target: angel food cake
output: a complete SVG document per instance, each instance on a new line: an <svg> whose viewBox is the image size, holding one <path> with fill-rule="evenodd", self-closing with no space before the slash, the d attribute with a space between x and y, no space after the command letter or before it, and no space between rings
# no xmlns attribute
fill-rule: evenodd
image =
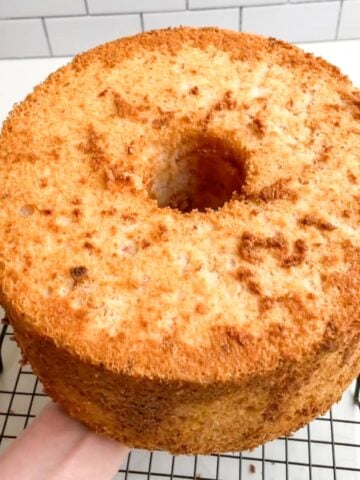
<svg viewBox="0 0 360 480"><path fill-rule="evenodd" d="M360 188L360 93L336 67L281 41L211 28L198 29L180 28L146 33L105 44L79 56L52 75L11 112L0 137L0 302L5 308L24 356L45 386L46 392L72 416L95 430L133 447L168 450L175 453L205 453L249 449L280 435L289 434L329 408L360 370Z"/></svg>

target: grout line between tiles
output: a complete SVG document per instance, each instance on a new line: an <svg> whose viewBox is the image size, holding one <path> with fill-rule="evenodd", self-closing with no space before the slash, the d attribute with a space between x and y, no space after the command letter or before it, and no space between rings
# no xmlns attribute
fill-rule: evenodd
<svg viewBox="0 0 360 480"><path fill-rule="evenodd" d="M22 21L27 20L40 20L43 18L48 18L52 19L57 18L65 18L82 17L86 17L86 13L79 13L77 14L70 14L52 15L48 15L43 17L41 16L29 16L21 17L23 16L11 17L13 16L5 17L0 17L0 21L6 21L11 20L15 21L18 20Z"/></svg>
<svg viewBox="0 0 360 480"><path fill-rule="evenodd" d="M340 6L339 11L337 23L336 27L335 38L337 41L339 32L340 27L341 17L342 17L343 5L344 0L341 0L340 2Z"/></svg>
<svg viewBox="0 0 360 480"><path fill-rule="evenodd" d="M45 35L49 51L50 55L50 56L54 56L48 32L46 24L45 19L43 16L41 19Z"/></svg>
<svg viewBox="0 0 360 480"><path fill-rule="evenodd" d="M286 2L273 0L275 1L270 4L261 4L261 3L253 5L251 3L238 6L216 6L190 9L186 4L186 9L168 10L145 10L141 12L132 10L120 12L112 11L114 12L96 12L92 13L87 9L85 13L53 15L48 15L44 17L38 16L20 16L14 17L10 16L6 17L0 17L0 21L15 20L35 20L43 18L52 19L56 19L60 18L64 19L69 18L81 17L114 16L144 14L162 14L177 13L189 11L189 13L196 12L202 12L220 10L226 10L240 8L244 7L249 8L256 8L260 7L265 8L276 6L282 6L287 5L291 6L302 5L310 5L316 3L323 3L329 2L333 3L340 0L311 0L312 1L303 0L296 2L291 2L288 0Z"/></svg>
<svg viewBox="0 0 360 480"><path fill-rule="evenodd" d="M143 33L145 31L144 26L144 17L142 12L140 15L140 17L141 29Z"/></svg>

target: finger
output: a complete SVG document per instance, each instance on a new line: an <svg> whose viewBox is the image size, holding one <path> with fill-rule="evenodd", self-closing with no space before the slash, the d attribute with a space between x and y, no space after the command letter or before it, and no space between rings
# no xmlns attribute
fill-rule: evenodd
<svg viewBox="0 0 360 480"><path fill-rule="evenodd" d="M115 473L128 452L128 448L110 439L97 435L66 414L54 404L50 402L41 413L8 449L0 458L1 480L55 480L110 480Z"/></svg>

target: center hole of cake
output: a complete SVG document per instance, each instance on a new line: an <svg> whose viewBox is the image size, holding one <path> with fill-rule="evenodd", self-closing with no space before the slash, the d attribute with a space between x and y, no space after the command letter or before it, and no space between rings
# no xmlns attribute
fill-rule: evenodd
<svg viewBox="0 0 360 480"><path fill-rule="evenodd" d="M157 200L159 207L170 207L179 210L184 213L196 210L203 212L209 209L215 210L220 208L236 194L240 194L245 183L245 164L244 152L237 152L221 140L212 138L203 138L195 141L191 141L190 145L180 147L174 155L163 163L155 175L150 193L151 197Z"/></svg>

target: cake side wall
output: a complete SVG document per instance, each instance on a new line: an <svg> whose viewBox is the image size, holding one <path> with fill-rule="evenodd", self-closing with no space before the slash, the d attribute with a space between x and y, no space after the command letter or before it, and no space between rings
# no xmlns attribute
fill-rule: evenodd
<svg viewBox="0 0 360 480"><path fill-rule="evenodd" d="M306 424L316 416L325 413L335 401L339 400L342 393L360 369L359 339L355 336L349 343L335 350L327 348L317 350L311 358L306 358L297 363L291 362L285 363L270 375L245 378L237 382L206 384L169 381L117 374L98 365L94 365L74 356L68 351L27 327L22 320L13 318L12 322L15 332L16 339L22 350L24 358L28 360L44 385L46 392L70 414L92 429L133 447L151 449L168 450L173 453L205 453L247 450L282 435L289 434Z"/></svg>

